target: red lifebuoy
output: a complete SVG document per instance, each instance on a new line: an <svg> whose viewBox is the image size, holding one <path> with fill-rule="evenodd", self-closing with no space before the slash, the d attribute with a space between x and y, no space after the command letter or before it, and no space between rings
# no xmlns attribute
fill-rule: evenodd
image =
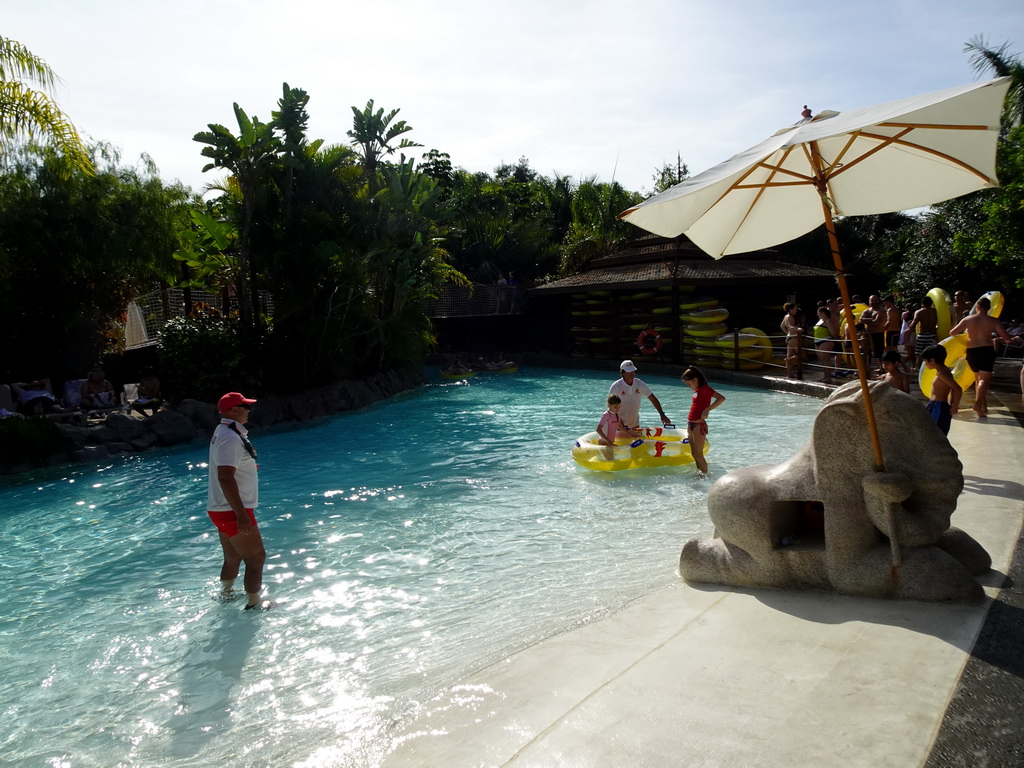
<svg viewBox="0 0 1024 768"><path fill-rule="evenodd" d="M643 354L650 355L656 354L661 351L662 345L661 334L653 330L649 329L641 332L637 338L637 343L638 347Z"/></svg>

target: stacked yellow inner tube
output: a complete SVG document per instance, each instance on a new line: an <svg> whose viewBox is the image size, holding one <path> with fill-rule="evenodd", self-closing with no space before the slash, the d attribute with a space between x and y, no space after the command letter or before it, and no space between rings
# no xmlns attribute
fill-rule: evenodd
<svg viewBox="0 0 1024 768"><path fill-rule="evenodd" d="M726 331L727 327L724 322L730 314L726 308L718 306L718 299L711 297L692 297L680 303L680 318L684 335L684 351L691 355L696 354L696 365L709 368L718 368L723 366L721 351L716 342L717 338Z"/></svg>
<svg viewBox="0 0 1024 768"><path fill-rule="evenodd" d="M766 335L757 328L743 328L736 334L728 332L724 322L730 314L726 308L718 306L715 298L697 298L681 304L684 337L684 351L696 355L697 367L757 370L772 359L772 346Z"/></svg>
<svg viewBox="0 0 1024 768"><path fill-rule="evenodd" d="M939 344L947 350L945 365L951 369L952 376L965 392L975 383L975 376L966 361L967 341L967 334L963 333L954 337L947 335L957 319L953 317L952 303L947 292L937 288L929 291L927 295L933 299L933 303L938 315L937 331L939 337L946 336ZM936 371L919 362L918 384L923 394L930 399ZM982 296L989 299L991 306L989 312L990 316L998 318L1001 314L1004 303L1004 298L1000 291L991 291Z"/></svg>

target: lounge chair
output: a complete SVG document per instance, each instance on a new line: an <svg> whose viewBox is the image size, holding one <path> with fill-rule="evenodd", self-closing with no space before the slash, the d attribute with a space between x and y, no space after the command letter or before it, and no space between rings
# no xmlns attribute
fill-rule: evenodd
<svg viewBox="0 0 1024 768"><path fill-rule="evenodd" d="M58 399L57 403L63 406L66 410L62 412L48 412L43 414L45 417L58 422L68 422L81 423L85 421L85 416L73 406L69 406L65 403L61 403ZM21 391L28 386L28 383L13 383L11 387L13 394L18 395L20 400ZM46 392L53 394L53 389L49 378L38 380ZM18 412L21 412L20 408L17 408Z"/></svg>
<svg viewBox="0 0 1024 768"><path fill-rule="evenodd" d="M94 420L99 419L111 413L124 410L124 404L115 401L108 407L89 409L83 408L81 391L86 379L65 381L62 401L64 406L81 409L86 420Z"/></svg>

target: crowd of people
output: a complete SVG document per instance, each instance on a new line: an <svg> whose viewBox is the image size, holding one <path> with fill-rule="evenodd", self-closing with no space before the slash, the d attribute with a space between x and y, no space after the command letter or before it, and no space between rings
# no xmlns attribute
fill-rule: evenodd
<svg viewBox="0 0 1024 768"><path fill-rule="evenodd" d="M861 310L855 314L855 336L872 376L906 392L910 391L911 376L922 367L935 371L929 410L942 429L948 433L950 417L956 414L962 392L946 363L946 349L940 345L938 313L930 296L923 297L919 306L907 304L900 309L893 297L871 294L866 304L855 294L850 303ZM1008 328L998 319L990 315L991 303L985 296L973 303L966 291L959 290L953 296L950 336L967 335L966 361L975 377L975 400L972 408L980 417L988 414L987 398L997 357L1024 348L1024 330L1017 319L1011 320ZM809 328L803 310L795 303L787 303L780 327L785 337L786 349L785 362L788 375L794 378L796 369L807 361L807 342L812 341L822 380L826 382L852 375L852 343L845 331L841 297L817 302L817 323ZM1024 402L1024 371L1022 367L1021 383Z"/></svg>
<svg viewBox="0 0 1024 768"><path fill-rule="evenodd" d="M854 313L856 334L861 348L867 359L869 368L875 376L882 377L893 372L885 363L897 362L898 371L907 374L917 373L921 352L941 341L938 337L938 315L931 297L924 296L918 306L907 304L900 308L892 296L882 296L871 294L866 303L856 294L851 299L851 304L860 311ZM852 375L851 343L846 333L842 297L818 301L816 311L817 322L810 326L802 307L788 302L780 326L785 338L787 375L793 378L798 365L806 365L821 372L821 380L827 381ZM1001 323L992 326L991 336L986 345L992 347L996 355L1013 354L1014 350L1024 350L1024 327L1014 318L1005 329ZM956 291L953 305L954 324L978 311L977 304L971 302L966 292ZM981 339L974 339L970 346L982 346ZM809 346L812 342L814 355L809 355Z"/></svg>

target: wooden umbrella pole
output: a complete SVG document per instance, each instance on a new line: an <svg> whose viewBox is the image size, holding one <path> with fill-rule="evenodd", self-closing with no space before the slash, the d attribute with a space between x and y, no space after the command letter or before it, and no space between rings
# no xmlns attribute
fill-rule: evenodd
<svg viewBox="0 0 1024 768"><path fill-rule="evenodd" d="M853 342L854 356L859 378L874 455L876 472L885 472L884 461L867 378L867 370L859 343L855 327L856 321L853 315L851 300L847 285L831 211L823 195L822 203L836 274L837 281L843 301L843 307L848 329Z"/></svg>
<svg viewBox="0 0 1024 768"><path fill-rule="evenodd" d="M829 174L816 142L809 142L810 156L815 169L814 186L819 194L836 272L836 278L843 301L848 330L853 341L854 355L863 398L867 421L875 459L874 471L885 472L884 461L867 378L867 370L856 331L851 300L847 286L833 219L833 214L828 195L828 184Z"/></svg>

